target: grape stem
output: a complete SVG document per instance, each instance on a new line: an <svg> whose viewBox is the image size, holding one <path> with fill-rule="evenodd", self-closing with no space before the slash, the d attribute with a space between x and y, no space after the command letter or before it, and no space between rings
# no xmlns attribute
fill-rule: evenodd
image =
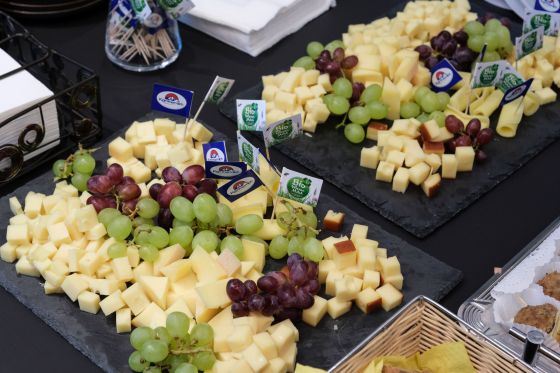
<svg viewBox="0 0 560 373"><path fill-rule="evenodd" d="M336 129L341 128L339 127L343 127L347 124L346 121L348 115L348 111L344 116L341 122L336 125L335 128Z"/></svg>
<svg viewBox="0 0 560 373"><path fill-rule="evenodd" d="M201 352L213 352L213 350L207 347L197 347L193 348L189 348L173 350L170 350L171 353L176 355L185 354L195 354Z"/></svg>

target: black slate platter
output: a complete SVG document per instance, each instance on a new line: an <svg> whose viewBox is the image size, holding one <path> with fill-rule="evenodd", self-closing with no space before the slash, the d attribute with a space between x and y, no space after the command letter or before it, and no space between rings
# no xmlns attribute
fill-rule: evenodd
<svg viewBox="0 0 560 373"><path fill-rule="evenodd" d="M13 295L103 370L109 372L128 372L127 359L131 351L128 334L120 335L116 333L114 316L106 317L101 313L94 315L83 312L64 295L44 295L42 281L36 278L17 275L13 264L0 261L0 285ZM404 293L406 302L421 294L439 301L460 282L462 275L460 271L443 263L397 237L388 233L374 223L369 222L336 201L336 196L322 195L317 210L317 215L322 218L328 209L347 212L343 232L349 236L353 223L369 225L368 237L379 241L380 246L388 248L389 256L397 255L401 263L405 280ZM298 362L327 369L333 365L374 330L391 316L392 312L378 311L366 316L354 306L351 312L334 321L327 315L315 329L303 323L297 325L300 331L300 340L298 344ZM0 199L0 221L5 222L0 228L0 243L4 241L6 226L11 215L7 199L16 195L22 202L27 192L32 191L50 194L54 188L51 171L43 174L11 194L5 196ZM237 156L236 143L218 131L213 130L216 140L226 140L231 160ZM106 141L94 155L98 160L97 171L104 169L103 160L107 159L107 143ZM269 259L267 263L267 269L277 269L286 262ZM326 237L329 232L322 232L320 238ZM153 114L149 114L143 120L151 119Z"/></svg>
<svg viewBox="0 0 560 373"><path fill-rule="evenodd" d="M404 195L392 191L390 183L375 181L375 171L360 167L360 152L363 146L369 147L375 144L371 139L359 145L350 144L344 137L343 129L335 130L335 126L343 118L337 117L329 119L326 123L318 125L317 130L312 137L304 136L277 146L280 151L323 178L378 212L383 216L418 237L423 238L442 225L511 175L549 145L560 137L560 127L557 122L560 118L560 104L554 103L540 108L536 114L530 117L524 117L515 138L507 139L496 136L495 140L484 148L490 158L483 164L476 164L473 172L460 173L456 180L444 180L438 195L430 199L424 195L419 187L411 185ZM260 83L224 100L220 107L221 112L235 122L236 118L236 99L260 99L263 85ZM514 24L512 35L519 35L520 24ZM480 14L484 12L480 6L473 3L473 9ZM491 118L492 128L496 125L498 119L496 115ZM404 5L399 5L398 10L402 9Z"/></svg>

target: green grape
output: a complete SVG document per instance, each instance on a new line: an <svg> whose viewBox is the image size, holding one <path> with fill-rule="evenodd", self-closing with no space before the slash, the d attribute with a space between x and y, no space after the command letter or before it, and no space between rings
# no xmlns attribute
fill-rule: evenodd
<svg viewBox="0 0 560 373"><path fill-rule="evenodd" d="M483 35L485 31L485 28L483 24L477 21L471 21L467 23L466 23L463 29L469 36L469 39L474 36L477 35Z"/></svg>
<svg viewBox="0 0 560 373"><path fill-rule="evenodd" d="M194 200L193 205L196 218L201 222L206 223L210 223L216 218L217 214L217 204L214 198L208 194L204 193L198 195Z"/></svg>
<svg viewBox="0 0 560 373"><path fill-rule="evenodd" d="M482 35L477 35L475 36L470 36L467 43L468 48L469 48L475 52L480 53L482 50L484 46L485 41L484 40L484 36Z"/></svg>
<svg viewBox="0 0 560 373"><path fill-rule="evenodd" d="M242 235L241 238L241 240L246 240L256 242L263 245L265 247L265 251L268 252L268 243L259 237L252 235Z"/></svg>
<svg viewBox="0 0 560 373"><path fill-rule="evenodd" d="M192 360L192 364L202 371L206 371L210 370L213 366L216 360L216 358L213 352L207 351L203 351L205 352L199 352L195 354Z"/></svg>
<svg viewBox="0 0 560 373"><path fill-rule="evenodd" d="M79 173L90 175L92 174L95 168L96 161L90 154L86 153L75 156L72 164L72 168L74 173L78 172Z"/></svg>
<svg viewBox="0 0 560 373"><path fill-rule="evenodd" d="M423 111L427 113L430 113L437 110L439 106L439 101L436 94L434 92L430 92L430 93L423 97L421 101L421 106Z"/></svg>
<svg viewBox="0 0 560 373"><path fill-rule="evenodd" d="M154 330L148 327L140 327L133 330L130 335L130 343L136 350L140 350L145 342L151 340L155 338L155 334Z"/></svg>
<svg viewBox="0 0 560 373"><path fill-rule="evenodd" d="M156 328L155 327L154 333L155 331L155 338L164 342L168 345L170 342L172 338L170 334L166 328L161 326Z"/></svg>
<svg viewBox="0 0 560 373"><path fill-rule="evenodd" d="M343 40L334 40L325 45L324 49L328 50L331 54L331 56L335 49L340 48L345 48L344 43L341 41Z"/></svg>
<svg viewBox="0 0 560 373"><path fill-rule="evenodd" d="M192 227L192 222L185 222L178 219L173 219L172 227L174 228L184 226Z"/></svg>
<svg viewBox="0 0 560 373"><path fill-rule="evenodd" d="M280 259L284 258L287 254L289 242L290 240L285 237L280 235L273 238L269 245L269 255L274 259Z"/></svg>
<svg viewBox="0 0 560 373"><path fill-rule="evenodd" d="M365 132L364 128L360 125L354 123L350 123L344 127L344 134L348 141L355 144L362 143L365 138Z"/></svg>
<svg viewBox="0 0 560 373"><path fill-rule="evenodd" d="M107 233L109 236L121 241L126 239L132 231L132 221L126 216L123 215L115 217L108 225L107 228Z"/></svg>
<svg viewBox="0 0 560 373"><path fill-rule="evenodd" d="M136 227L143 225L154 225L154 223L153 219L151 219L145 218L138 216L134 218L133 222L133 226Z"/></svg>
<svg viewBox="0 0 560 373"><path fill-rule="evenodd" d="M235 230L240 234L251 234L257 231L262 228L263 224L263 219L259 216L255 214L249 214L241 217L237 220L235 226Z"/></svg>
<svg viewBox="0 0 560 373"><path fill-rule="evenodd" d="M324 95L322 98L325 105L329 105L329 103L331 103L336 95L333 93L329 93L331 94Z"/></svg>
<svg viewBox="0 0 560 373"><path fill-rule="evenodd" d="M147 231L140 231L139 233L135 233L134 242L139 245L150 245L149 242L149 232Z"/></svg>
<svg viewBox="0 0 560 373"><path fill-rule="evenodd" d="M387 106L383 103L379 101L370 101L366 106L370 114L371 118L372 119L377 120L385 119L388 113L388 109Z"/></svg>
<svg viewBox="0 0 560 373"><path fill-rule="evenodd" d="M230 207L222 203L218 203L216 207L217 207L217 220L218 226L227 226L232 224L233 222L233 213Z"/></svg>
<svg viewBox="0 0 560 373"><path fill-rule="evenodd" d="M320 54L324 49L324 48L323 44L317 41L313 41L307 44L306 51L309 56L314 59L318 58Z"/></svg>
<svg viewBox="0 0 560 373"><path fill-rule="evenodd" d="M198 373L198 368L193 365L189 363L185 362L184 362L180 364L174 369L174 373Z"/></svg>
<svg viewBox="0 0 560 373"><path fill-rule="evenodd" d="M445 120L446 116L443 112L439 111L435 111L430 114L429 119L431 119L435 120L439 127L441 128L445 126Z"/></svg>
<svg viewBox="0 0 560 373"><path fill-rule="evenodd" d="M350 109L348 113L348 116L351 122L361 125L364 125L369 123L370 119L370 113L368 109L364 107L358 106L350 108Z"/></svg>
<svg viewBox="0 0 560 373"><path fill-rule="evenodd" d="M297 253L301 255L303 257L305 254L303 247L303 240L300 236L295 236L290 239L288 246L288 255L292 255L293 253Z"/></svg>
<svg viewBox="0 0 560 373"><path fill-rule="evenodd" d="M360 97L360 101L367 104L371 102L380 100L382 93L382 88L380 85L376 84L372 84L365 88Z"/></svg>
<svg viewBox="0 0 560 373"><path fill-rule="evenodd" d="M301 67L305 69L306 70L311 70L315 68L315 62L311 57L307 56L304 56L299 58L294 62L292 66L297 67Z"/></svg>
<svg viewBox="0 0 560 373"><path fill-rule="evenodd" d="M175 355L176 354L171 354L160 364L163 366L168 366L169 368L169 372L171 373L175 373L177 368L181 365L185 363L188 363L189 359L189 355L185 354ZM173 347L169 349L173 350ZM172 344L174 340L172 340ZM197 373L199 372L194 372Z"/></svg>
<svg viewBox="0 0 560 373"><path fill-rule="evenodd" d="M132 371L137 372L143 372L145 368L149 367L149 362L143 359L142 354L138 351L134 351L130 356L128 360L129 367L130 367Z"/></svg>
<svg viewBox="0 0 560 373"><path fill-rule="evenodd" d="M283 212L279 214L278 214L276 222L279 227L285 230L290 230L290 225L294 219L294 217L292 213L288 212Z"/></svg>
<svg viewBox="0 0 560 373"><path fill-rule="evenodd" d="M485 25L485 29L486 33L490 32L494 32L503 27L502 23L497 19L491 19L487 21Z"/></svg>
<svg viewBox="0 0 560 373"><path fill-rule="evenodd" d="M142 260L149 262L155 262L159 257L159 253L158 249L154 246L149 244L145 244L139 247L139 255Z"/></svg>
<svg viewBox="0 0 560 373"><path fill-rule="evenodd" d="M210 252L215 251L218 247L220 243L219 239L215 232L208 230L204 230L197 233L194 237L192 241L192 247L196 249L200 245L205 251Z"/></svg>
<svg viewBox="0 0 560 373"><path fill-rule="evenodd" d="M147 368L144 373L162 373L162 371L161 367L157 366L151 366Z"/></svg>
<svg viewBox="0 0 560 373"><path fill-rule="evenodd" d="M503 26L498 29L495 32L499 41L499 46L503 48L507 47L508 45L512 44L511 39L511 34L508 28Z"/></svg>
<svg viewBox="0 0 560 373"><path fill-rule="evenodd" d="M136 206L138 210L137 212L140 217L151 219L157 216L160 210L160 206L158 202L150 198L144 198L139 200Z"/></svg>
<svg viewBox="0 0 560 373"><path fill-rule="evenodd" d="M233 235L228 235L221 240L220 247L220 251L222 252L227 249L231 251L239 260L242 260L244 252L244 248L241 239Z"/></svg>
<svg viewBox="0 0 560 373"><path fill-rule="evenodd" d="M73 176L71 177L71 181L72 185L78 189L78 191L83 192L87 190L87 183L89 179L90 175L78 172L74 172Z"/></svg>
<svg viewBox="0 0 560 373"><path fill-rule="evenodd" d="M107 255L112 259L123 257L127 256L127 245L121 242L117 242L108 247L107 251Z"/></svg>
<svg viewBox="0 0 560 373"><path fill-rule="evenodd" d="M151 231L148 236L148 242L157 248L160 249L167 247L169 243L169 235L167 231L163 228L158 226L153 226L152 228L151 226Z"/></svg>
<svg viewBox="0 0 560 373"><path fill-rule="evenodd" d="M166 327L168 332L171 337L184 338L188 335L190 321L188 317L182 312L172 312L167 316L166 323Z"/></svg>
<svg viewBox="0 0 560 373"><path fill-rule="evenodd" d="M420 115L421 110L419 105L413 102L408 102L403 104L402 103L400 110L400 116L405 119L417 117L419 115Z"/></svg>
<svg viewBox="0 0 560 373"><path fill-rule="evenodd" d="M304 212L299 212L297 213L297 217L300 221L301 223L310 227L314 229L316 229L318 224L318 219L316 215L313 211L302 211Z"/></svg>
<svg viewBox="0 0 560 373"><path fill-rule="evenodd" d="M334 95L334 97L328 101L326 101L327 108L328 108L330 112L336 115L342 115L346 113L349 109L350 105L349 101L345 98L338 95Z"/></svg>
<svg viewBox="0 0 560 373"><path fill-rule="evenodd" d="M499 61L501 58L498 52L494 51L487 51L484 56L483 58L483 62L490 62Z"/></svg>
<svg viewBox="0 0 560 373"><path fill-rule="evenodd" d="M169 353L168 346L166 343L160 340L151 339L145 342L142 346L141 350L140 350L142 357L146 360L150 362L155 363L159 362L165 359Z"/></svg>
<svg viewBox="0 0 560 373"><path fill-rule="evenodd" d="M178 197L173 198L170 204L170 208L171 212L175 218L179 219L186 222L190 222L194 220L195 216L194 210L193 203L186 198L181 196L176 196Z"/></svg>
<svg viewBox="0 0 560 373"><path fill-rule="evenodd" d="M64 178L68 176L64 171L66 163L66 161L61 159L55 161L52 167L52 169L54 176L60 178Z"/></svg>
<svg viewBox="0 0 560 373"><path fill-rule="evenodd" d="M351 98L352 94L352 83L347 79L342 77L337 79L336 80L332 86L335 94L344 98L347 99Z"/></svg>
<svg viewBox="0 0 560 373"><path fill-rule="evenodd" d="M419 105L421 105L421 102L422 98L431 92L431 90L430 88L425 86L420 86L415 92L414 97L414 101Z"/></svg>
<svg viewBox="0 0 560 373"><path fill-rule="evenodd" d="M212 345L214 338L214 333L212 327L205 323L197 323L192 329L190 334L191 338L195 345L200 347L204 346L208 346Z"/></svg>
<svg viewBox="0 0 560 373"><path fill-rule="evenodd" d="M415 118L419 121L419 122L424 123L430 120L430 118L429 114L425 113L421 113L420 115Z"/></svg>
<svg viewBox="0 0 560 373"><path fill-rule="evenodd" d="M448 93L444 92L440 92L436 94L439 104L439 111L445 111L449 103L450 99L450 97Z"/></svg>
<svg viewBox="0 0 560 373"><path fill-rule="evenodd" d="M323 246L321 242L315 238L306 238L303 243L303 247L305 255L305 258L318 263L323 259L324 254L324 250Z"/></svg>
<svg viewBox="0 0 560 373"><path fill-rule="evenodd" d="M499 46L499 39L496 33L494 32L487 32L484 36L484 42L486 43L487 47L487 51L495 51Z"/></svg>
<svg viewBox="0 0 560 373"><path fill-rule="evenodd" d="M122 215L117 209L113 208L106 208L102 210L101 210L98 215L98 221L102 223L106 228L112 220L113 221L116 217L118 217Z"/></svg>
<svg viewBox="0 0 560 373"><path fill-rule="evenodd" d="M503 47L500 51L501 56L506 57L510 55L513 51L513 47L514 49L512 42L510 41L509 43L504 46Z"/></svg>
<svg viewBox="0 0 560 373"><path fill-rule="evenodd" d="M169 245L179 244L183 248L185 249L189 247L193 239L194 234L192 229L188 226L180 226L172 229L169 234Z"/></svg>

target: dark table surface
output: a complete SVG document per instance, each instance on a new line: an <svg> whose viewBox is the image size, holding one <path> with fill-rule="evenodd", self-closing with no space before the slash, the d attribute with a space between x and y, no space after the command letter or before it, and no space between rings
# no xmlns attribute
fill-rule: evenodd
<svg viewBox="0 0 560 373"><path fill-rule="evenodd" d="M41 41L70 57L92 68L100 75L105 137L128 125L135 119L148 111L152 85L156 82L195 90L195 107L199 104L215 75L237 79L232 92L240 91L254 85L261 75L272 73L286 68L291 62L304 53L307 42L311 40L327 41L339 37L349 24L368 22L385 14L394 3L390 1L367 2L358 0L338 1L338 6L313 21L295 34L289 36L257 58L253 58L193 29L181 26L184 47L180 57L172 66L163 71L144 74L131 73L114 66L104 55L104 41L106 9L102 7L71 18L38 21L26 19L20 19ZM513 175L460 214L425 239L417 239L326 182L323 190L364 216L439 259L463 271L465 280L441 302L455 313L461 303L491 277L495 266L501 267L560 214L560 141L557 141ZM0 289L0 372L99 372L97 367L4 290ZM200 118L233 137L235 126L219 113L216 107L207 104ZM272 149L272 155L276 164L303 171L302 167ZM15 188L27 179L12 184ZM487 6L494 12L500 12L495 8ZM512 17L514 13L504 13Z"/></svg>

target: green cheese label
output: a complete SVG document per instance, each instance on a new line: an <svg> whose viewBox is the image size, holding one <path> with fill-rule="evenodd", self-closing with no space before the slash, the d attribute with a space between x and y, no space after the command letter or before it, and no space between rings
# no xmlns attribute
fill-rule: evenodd
<svg viewBox="0 0 560 373"><path fill-rule="evenodd" d="M277 141L284 141L290 138L291 135L293 131L292 126L292 122L291 120L287 120L278 125L278 126L274 127L271 134L273 139Z"/></svg>
<svg viewBox="0 0 560 373"><path fill-rule="evenodd" d="M501 82L499 85L499 89L505 92L514 87L518 86L524 82L524 80L520 78L516 75L512 73L505 73L503 77Z"/></svg>
<svg viewBox="0 0 560 373"><path fill-rule="evenodd" d="M495 64L485 68L481 71L480 78L480 82L485 85L491 85L496 79L499 68L499 64Z"/></svg>
<svg viewBox="0 0 560 373"><path fill-rule="evenodd" d="M243 122L246 126L251 128L255 128L257 123L258 117L258 107L256 103L252 103L245 106L242 110L242 118Z"/></svg>
<svg viewBox="0 0 560 373"><path fill-rule="evenodd" d="M216 76L204 100L211 102L215 104L219 104L226 97L235 81L235 80L225 78L218 76Z"/></svg>
<svg viewBox="0 0 560 373"><path fill-rule="evenodd" d="M500 81L504 66L505 61L498 61L496 62L479 62L476 64L472 80L471 87L474 88L491 87L496 85Z"/></svg>
<svg viewBox="0 0 560 373"><path fill-rule="evenodd" d="M289 179L287 183L287 190L290 196L291 196L295 199L300 200L304 199L308 196L310 192L311 180L307 178L295 177Z"/></svg>
<svg viewBox="0 0 560 373"><path fill-rule="evenodd" d="M295 138L303 133L303 129L301 117L301 114L297 114L295 115L270 124L263 132L263 135L266 148L289 140Z"/></svg>
<svg viewBox="0 0 560 373"><path fill-rule="evenodd" d="M240 131L238 131L237 134L238 145L239 159L244 162L248 164L255 172L259 173L259 158L260 150L256 147L251 144L246 138L241 135Z"/></svg>
<svg viewBox="0 0 560 373"><path fill-rule="evenodd" d="M522 30L523 34L527 33L530 31L535 30L541 27L543 28L544 35L553 36L558 35L558 31L560 27L560 17L558 13L552 13L530 9L526 9L523 19L523 25Z"/></svg>
<svg viewBox="0 0 560 373"><path fill-rule="evenodd" d="M284 168L282 171L278 193L278 196L298 202L316 207L318 202L323 181L319 179Z"/></svg>
<svg viewBox="0 0 560 373"><path fill-rule="evenodd" d="M545 33L543 27L538 28L530 31L522 35L516 39L515 50L516 48L516 61L542 48L544 43L544 35Z"/></svg>
<svg viewBox="0 0 560 373"><path fill-rule="evenodd" d="M265 102L262 100L237 100L237 110L238 128L239 130L256 131L263 131L266 126L266 115Z"/></svg>
<svg viewBox="0 0 560 373"><path fill-rule="evenodd" d="M244 143L242 145L242 160L247 163L249 164L253 164L254 160L253 153L253 149L250 144Z"/></svg>

